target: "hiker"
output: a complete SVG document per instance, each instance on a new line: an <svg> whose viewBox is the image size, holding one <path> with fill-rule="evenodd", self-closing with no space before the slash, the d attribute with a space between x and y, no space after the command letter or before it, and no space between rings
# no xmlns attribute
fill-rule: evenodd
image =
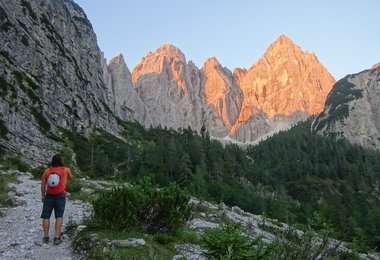
<svg viewBox="0 0 380 260"><path fill-rule="evenodd" d="M41 188L41 196L43 204L43 207L41 216L44 235L43 239L43 243L48 244L49 242L49 237L50 217L54 208L55 219L56 217L55 226L55 234L53 243L56 245L60 244L62 242L61 233L61 229L63 222L63 216L65 208L66 201L66 197L70 195L66 190L66 185L67 179L71 180L73 176L70 168L64 166L61 156L57 154L52 157L51 166L45 170L42 177Z"/></svg>

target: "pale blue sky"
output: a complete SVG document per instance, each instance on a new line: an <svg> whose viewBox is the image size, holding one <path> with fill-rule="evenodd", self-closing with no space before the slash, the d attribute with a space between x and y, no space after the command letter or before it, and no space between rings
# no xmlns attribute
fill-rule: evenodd
<svg viewBox="0 0 380 260"><path fill-rule="evenodd" d="M268 46L282 34L287 35L305 51L314 52L337 80L348 74L355 73L368 68L380 61L380 0L320 0L316 1L298 0L236 0L232 1L220 0L115 0L73 0L84 9L97 35L98 44L108 60L122 52L131 71L149 51L153 51L163 44L168 43L175 45L185 54L187 61L192 60L200 69L208 57L215 56L222 65L232 70L237 67L248 68L256 62L264 53Z"/></svg>

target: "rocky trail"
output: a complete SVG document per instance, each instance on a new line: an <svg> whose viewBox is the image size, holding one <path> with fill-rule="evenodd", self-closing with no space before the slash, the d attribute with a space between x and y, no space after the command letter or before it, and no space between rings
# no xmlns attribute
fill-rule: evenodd
<svg viewBox="0 0 380 260"><path fill-rule="evenodd" d="M42 208L42 204L40 196L40 181L32 179L32 175L14 170L7 172L0 170L0 175L12 175L17 177L18 183L10 183L8 186L13 190L7 193L7 198L13 206L9 208L0 208L0 260L36 259L41 260L58 259L63 260L80 259L80 256L72 254L70 238L65 234L65 230L71 221L78 225L82 223L84 218L91 214L91 205L80 201L67 199L64 217L64 223L62 228L64 241L58 246L53 245L52 241L54 236L54 215L51 219L50 234L50 243L46 245L42 243L43 231L40 216ZM217 205L191 198L191 203L196 207L203 210L197 213L196 216L187 223L188 228L199 234L203 234L204 230L218 227L226 219L241 224L245 227L243 231L247 236L254 238L261 237L264 241L269 242L276 240L276 235L263 229L264 225L271 230L283 231L288 229L288 225L284 223L276 223L269 219L265 219L261 216L245 212L237 207L229 208L222 203ZM199 245L186 243L176 244L177 254L173 259L205 259L202 255L202 250ZM106 240L108 244L116 244L121 247L128 246L143 239L137 239L131 238L124 241L114 240ZM338 246L340 251L351 251L345 247L345 243L332 239L329 244L329 248ZM379 254L360 254L360 259L380 259ZM100 185L99 182L93 182L87 179L87 182L96 186ZM300 237L303 237L303 232L299 230L295 230ZM316 239L316 244L320 243L320 239ZM145 241L141 244L145 246Z"/></svg>
<svg viewBox="0 0 380 260"><path fill-rule="evenodd" d="M50 241L48 245L43 245L42 240L43 234L40 216L42 208L42 204L40 196L40 181L33 180L31 173L22 173L18 171L11 171L10 174L17 176L19 182L10 184L12 191L8 193L8 198L15 207L9 208L0 208L3 217L0 217L0 259L6 260L9 259L37 259L41 260L48 259L75 259L71 252L69 237L63 233L69 221L74 221L78 224L82 222L86 212L89 214L89 205L79 201L67 200L64 218L64 223L62 228L63 234L63 241L59 246L53 245L55 219L52 214L50 226ZM7 173L0 171L1 175Z"/></svg>

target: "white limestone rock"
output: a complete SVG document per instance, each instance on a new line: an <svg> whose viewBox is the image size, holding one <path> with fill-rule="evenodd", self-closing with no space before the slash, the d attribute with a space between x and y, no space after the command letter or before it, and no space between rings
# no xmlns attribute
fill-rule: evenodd
<svg viewBox="0 0 380 260"><path fill-rule="evenodd" d="M131 74L125 62L122 54L121 54L111 59L108 65L104 70L104 75L109 74L104 78L108 78L107 85L107 89L109 89L111 103L110 106L114 113L124 121L136 121L142 125L148 127L152 124L152 120L150 116L149 112L147 108L138 95L133 85L131 78Z"/></svg>
<svg viewBox="0 0 380 260"><path fill-rule="evenodd" d="M21 154L34 165L44 165L55 152L62 150L62 145L54 141L51 137L59 134L58 127L74 132L90 133L95 126L116 135L118 131L118 123L107 105L107 91L103 82L102 55L97 44L96 37L91 25L82 9L78 5L71 1L38 0L21 2L17 0L1 1L0 6L4 12L8 25L0 31L0 44L1 48L0 63L0 78L7 86L5 91L0 96L0 111L2 123L8 131L5 137L0 137L0 145Z"/></svg>
<svg viewBox="0 0 380 260"><path fill-rule="evenodd" d="M348 140L352 143L358 144L371 149L380 149L380 67L361 72L357 74L349 75L337 82L330 93L326 102L325 109L313 122L312 129L319 134L330 136L335 136L339 138L344 138Z"/></svg>

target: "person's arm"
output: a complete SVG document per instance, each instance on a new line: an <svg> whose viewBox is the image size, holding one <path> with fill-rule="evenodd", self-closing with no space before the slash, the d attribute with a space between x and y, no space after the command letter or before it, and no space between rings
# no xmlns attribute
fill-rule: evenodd
<svg viewBox="0 0 380 260"><path fill-rule="evenodd" d="M67 180L71 180L73 179L73 175L70 168L66 167L65 168L65 174L66 178L65 187L66 185ZM65 191L65 196L68 197L71 195L69 192Z"/></svg>
<svg viewBox="0 0 380 260"><path fill-rule="evenodd" d="M47 185L46 178L43 177L41 183L41 201L44 202L44 198L45 198Z"/></svg>
<svg viewBox="0 0 380 260"><path fill-rule="evenodd" d="M67 178L68 180L72 180L73 179L73 175L70 168L66 168L67 170Z"/></svg>

